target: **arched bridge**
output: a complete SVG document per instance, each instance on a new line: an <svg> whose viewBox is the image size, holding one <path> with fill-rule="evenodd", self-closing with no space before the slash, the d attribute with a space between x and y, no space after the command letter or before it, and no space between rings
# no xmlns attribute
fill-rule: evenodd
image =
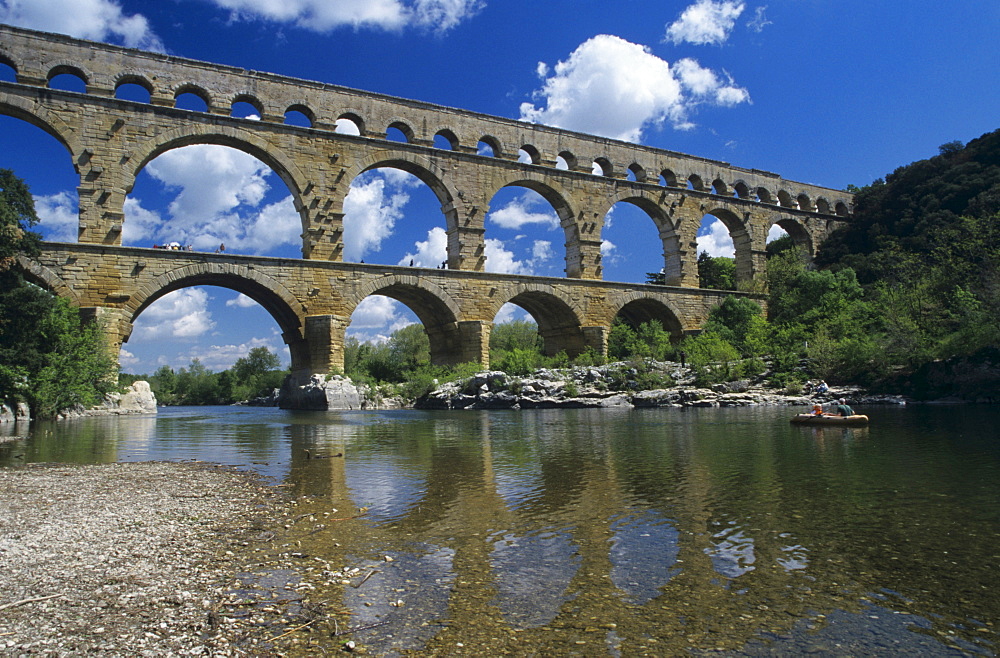
<svg viewBox="0 0 1000 658"><path fill-rule="evenodd" d="M0 25L0 63L13 68L17 82L0 82L0 112L40 127L64 145L80 178L78 243L47 245L39 262L27 265L34 279L108 319L113 342L126 340L135 317L156 298L179 287L212 283L244 292L268 309L283 329L296 370L318 372L342 362L343 329L356 305L367 295L382 294L404 302L425 322L436 362L487 360L486 341L499 304L513 301L534 316L550 352L578 353L588 346L603 351L611 322L618 312L631 319L658 318L676 333L696 329L724 292L698 290L696 237L703 218L709 214L723 221L734 241L738 281L746 288L763 272L766 238L771 225L779 225L808 253L850 214L853 199L849 193L783 179L776 174L664 150L405 99ZM121 246L125 200L143 167L163 152L192 144L219 144L242 150L269 165L287 185L301 218L302 260L154 251ZM354 178L380 166L401 169L419 177L438 196L448 235L446 271L342 263L344 202ZM565 279L485 274L484 220L492 197L504 187L524 187L540 193L558 214L565 240ZM666 287L604 282L600 239L608 210L622 201L641 208L658 229ZM86 93L50 89L49 81L67 73L84 82ZM148 103L115 98L122 85L139 85L148 95ZM204 100L205 112L178 109L176 99L190 93ZM235 103L252 104L261 120L231 117ZM356 135L335 131L343 120L354 124ZM405 143L386 139L391 128L405 136ZM286 123L292 115L306 118L307 126Z"/></svg>
<svg viewBox="0 0 1000 658"><path fill-rule="evenodd" d="M489 364L489 337L494 318L505 303L518 304L536 319L548 355L564 351L572 357L590 348L605 354L609 327L619 314L634 323L657 319L676 337L699 328L710 310L728 293L723 291L439 269L341 263L330 261L241 256L102 245L46 243L38 260L20 262L28 279L68 299L103 321L109 340L118 348L131 334L133 320L154 301L173 290L194 285L215 285L238 291L257 301L274 317L291 352L292 368L298 378L343 366L344 335L354 309L369 295L384 295L406 304L419 317L430 339L432 361L445 365L471 361Z"/></svg>

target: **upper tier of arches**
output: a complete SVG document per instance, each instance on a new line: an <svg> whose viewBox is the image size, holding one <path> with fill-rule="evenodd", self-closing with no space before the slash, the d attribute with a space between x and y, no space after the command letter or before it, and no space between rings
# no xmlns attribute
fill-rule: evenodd
<svg viewBox="0 0 1000 658"><path fill-rule="evenodd" d="M566 169L583 174L700 192L822 215L848 216L854 203L850 193L787 180L771 172L735 167L727 163L518 121L318 83L85 41L0 25L0 65L11 68L19 84L46 87L58 76L74 76L82 82L87 94L114 98L125 85L142 88L153 106L177 107L179 98L192 95L201 101L208 114L234 116L234 105L247 104L258 114L254 120L316 130L354 134L363 139L386 140L388 132L416 146L435 147L472 155L524 162L541 168ZM337 130L346 121L354 125L350 131Z"/></svg>

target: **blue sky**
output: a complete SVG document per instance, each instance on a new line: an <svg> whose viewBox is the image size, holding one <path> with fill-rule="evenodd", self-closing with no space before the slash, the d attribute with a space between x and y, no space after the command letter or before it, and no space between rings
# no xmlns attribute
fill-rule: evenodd
<svg viewBox="0 0 1000 658"><path fill-rule="evenodd" d="M967 141L1000 126L1000 65L995 36L1000 33L1000 4L995 1L804 0L661 2L560 0L99 0L0 0L0 22L234 66L277 73L618 138L779 173L782 177L835 188L866 184L902 165L933 155L945 141ZM291 256L299 255L299 223L283 183L261 162L228 148L199 146L168 152L147 165L127 201L124 243L143 246L174 240L210 251L223 241L231 253ZM126 372L151 372L164 363L178 369L197 357L211 369L225 369L252 347L264 345L288 358L274 322L257 304L226 289L207 287L173 292L142 313L120 358ZM379 169L354 182L345 217L345 260L437 266L443 259L443 220L432 192L411 176ZM74 235L78 180L65 150L46 134L16 119L0 115L0 164L26 179L35 195L45 237L64 240ZM551 209L540 197L505 188L492 200L487 222L487 270L563 276L563 242ZM604 234L606 279L638 282L662 265L651 220L622 203L614 208ZM378 340L415 319L403 306L385 298L371 298L356 312L349 332L364 340ZM699 246L713 255L731 255L731 244L720 223L704 222ZM0 79L12 81L12 72L0 65ZM508 308L497 321L520 315Z"/></svg>

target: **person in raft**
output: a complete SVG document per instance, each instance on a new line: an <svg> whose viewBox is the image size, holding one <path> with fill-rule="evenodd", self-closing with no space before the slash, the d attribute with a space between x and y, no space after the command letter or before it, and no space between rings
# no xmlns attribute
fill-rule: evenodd
<svg viewBox="0 0 1000 658"><path fill-rule="evenodd" d="M820 416L824 415L822 405L818 404L814 404L813 409L811 415L814 416Z"/></svg>
<svg viewBox="0 0 1000 658"><path fill-rule="evenodd" d="M850 406L846 404L846 400L842 398L838 400L837 412L838 410L839 415L846 417L855 415L854 410Z"/></svg>

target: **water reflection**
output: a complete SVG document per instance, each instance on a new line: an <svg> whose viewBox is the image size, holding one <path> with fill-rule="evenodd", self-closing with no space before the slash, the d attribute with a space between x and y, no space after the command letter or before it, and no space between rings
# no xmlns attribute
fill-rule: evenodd
<svg viewBox="0 0 1000 658"><path fill-rule="evenodd" d="M16 466L20 461L107 461L141 459L201 459L245 466L280 481L306 511L344 519L323 529L292 527L288 539L322 560L376 572L360 587L333 585L316 596L342 602L360 624L381 619L393 622L366 632L362 639L377 652L454 651L457 645L491 647L512 653L674 654L717 649L754 655L773 653L994 653L1000 606L991 586L1000 564L1000 447L980 430L997 424L1000 414L991 409L874 409L868 429L792 427L781 409L483 412L350 412L319 414L220 408L167 410L156 418L93 419L32 427L29 438L0 446L0 464Z"/></svg>

